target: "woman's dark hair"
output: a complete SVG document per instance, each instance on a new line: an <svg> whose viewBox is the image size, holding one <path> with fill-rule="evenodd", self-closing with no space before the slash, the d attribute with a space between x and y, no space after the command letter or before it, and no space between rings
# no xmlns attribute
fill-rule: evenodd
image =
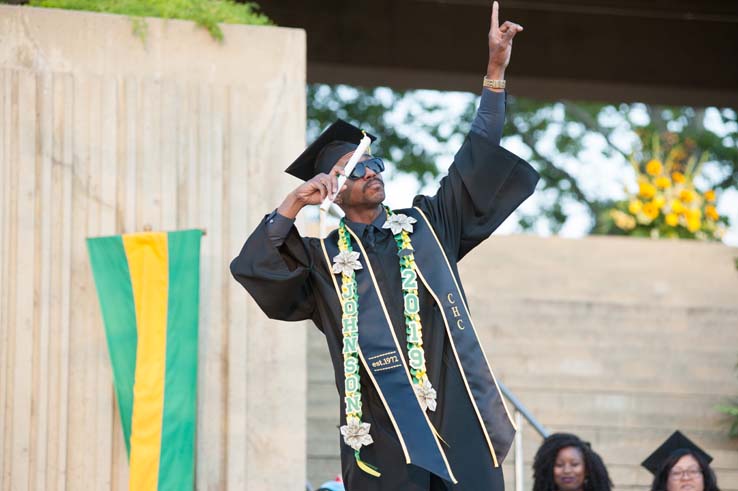
<svg viewBox="0 0 738 491"><path fill-rule="evenodd" d="M606 468L600 456L592 450L588 442L583 441L575 435L566 433L555 433L546 438L536 453L533 464L534 478L533 491L556 491L553 474L557 455L562 448L571 447L577 448L583 456L585 468L585 479L583 487L584 491L610 491L613 486Z"/></svg>
<svg viewBox="0 0 738 491"><path fill-rule="evenodd" d="M659 467L656 473L651 487L652 491L666 491L670 472L679 460L686 455L691 455L698 463L702 471L704 486L704 491L720 491L717 485L717 480L713 471L703 457L687 449L679 449L672 453Z"/></svg>

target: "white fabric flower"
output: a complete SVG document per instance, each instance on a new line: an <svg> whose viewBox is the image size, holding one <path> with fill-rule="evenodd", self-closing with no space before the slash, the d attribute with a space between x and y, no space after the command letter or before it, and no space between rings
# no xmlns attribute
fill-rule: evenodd
<svg viewBox="0 0 738 491"><path fill-rule="evenodd" d="M360 255L359 252L349 251L341 251L338 255L333 258L334 263L332 266L333 273L339 273L350 276L353 270L357 270L362 269L362 265L359 263L358 259Z"/></svg>
<svg viewBox="0 0 738 491"><path fill-rule="evenodd" d="M373 439L369 433L370 423L362 423L358 418L350 417L347 420L347 424L340 427L340 431L344 438L344 442L349 446L355 450L359 450L363 446L367 446L373 443Z"/></svg>
<svg viewBox="0 0 738 491"><path fill-rule="evenodd" d="M430 409L431 411L435 411L437 405L436 400L437 393L428 379L426 377L422 383L413 385L417 396L423 411Z"/></svg>
<svg viewBox="0 0 738 491"><path fill-rule="evenodd" d="M413 232L413 226L412 224L418 222L415 218L402 214L394 214L387 219L383 225L383 228L390 228L394 236L402 232L402 230L406 230L409 234Z"/></svg>

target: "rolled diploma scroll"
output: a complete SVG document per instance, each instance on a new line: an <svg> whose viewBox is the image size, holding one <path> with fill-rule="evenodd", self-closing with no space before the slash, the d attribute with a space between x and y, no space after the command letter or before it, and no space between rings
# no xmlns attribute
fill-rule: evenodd
<svg viewBox="0 0 738 491"><path fill-rule="evenodd" d="M337 195L340 191L346 180L347 176L351 175L360 158L364 155L365 150L369 147L371 141L369 137L365 135L350 158L344 169L344 174L338 176L337 191L334 195L329 194L322 203L320 207L321 212L327 212Z"/></svg>

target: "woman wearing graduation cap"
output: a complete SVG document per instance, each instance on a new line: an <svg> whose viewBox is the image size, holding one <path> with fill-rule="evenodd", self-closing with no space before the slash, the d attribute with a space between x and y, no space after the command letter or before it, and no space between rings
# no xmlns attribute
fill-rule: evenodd
<svg viewBox="0 0 738 491"><path fill-rule="evenodd" d="M676 431L641 464L654 475L651 491L719 491L715 474L709 465L713 458L680 432Z"/></svg>
<svg viewBox="0 0 738 491"><path fill-rule="evenodd" d="M340 441L343 481L350 491L497 491L505 488L500 465L512 444L515 428L484 352L479 344L458 275L457 262L492 233L534 190L539 175L528 163L499 146L504 117L504 73L510 59L513 38L523 27L511 22L498 23L498 4L494 1L488 38L489 57L480 107L469 134L434 196L415 196L412 208L393 210L384 205L383 160L356 150L364 135L360 129L342 121L332 124L286 171L306 181L287 196L279 207L261 222L231 264L232 273L269 317L289 321L311 319L326 337L340 399ZM336 201L345 213L337 229L324 238L301 237L292 222L302 208L338 194ZM345 186L339 189L337 176L348 174ZM352 172L343 171L346 164L358 161Z"/></svg>

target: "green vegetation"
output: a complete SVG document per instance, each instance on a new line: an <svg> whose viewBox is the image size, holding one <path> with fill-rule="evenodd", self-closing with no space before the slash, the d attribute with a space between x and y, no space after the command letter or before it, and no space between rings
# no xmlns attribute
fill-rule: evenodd
<svg viewBox="0 0 738 491"><path fill-rule="evenodd" d="M531 212L518 212L518 224L522 229L559 233L576 209L588 216L590 233L620 233L612 225L609 212L616 202L625 198L621 190L627 177L633 174L631 160L646 162L652 157L650 150L654 136L667 142L675 138L689 145L687 156L697 153L710 155L700 179L700 188L716 190L719 199L721 191L738 188L738 112L728 108L709 108L675 107L634 103L628 104L607 104L569 101L547 102L508 95L503 145L509 144L539 171L542 178L535 195L536 209ZM459 147L473 120L479 98L474 94L455 93L453 102L447 102L448 94L439 93L433 98L425 91L397 91L387 88L370 88L317 84L308 86L308 140L312 139L335 118L341 118L358 125L380 138L372 149L392 162L396 171L416 176L422 185L436 180L441 170L436 166L447 155ZM592 177L599 174L612 175L614 181L596 185ZM707 111L711 112L712 125L708 124ZM602 169L595 169L592 162L601 163ZM451 107L461 107L460 111L452 111Z"/></svg>
<svg viewBox="0 0 738 491"><path fill-rule="evenodd" d="M29 5L39 7L67 9L126 15L131 16L134 27L134 34L145 40L146 34L146 26L141 17L156 17L168 19L181 19L194 21L198 25L208 30L215 40L222 41L223 35L218 23L261 25L268 25L272 22L264 15L258 12L258 7L253 3L245 3L239 4L232 0L30 0Z"/></svg>
<svg viewBox="0 0 738 491"><path fill-rule="evenodd" d="M737 398L727 404L717 406L716 409L727 416L728 423L730 424L729 431L729 436L732 438L738 438L738 398ZM738 371L738 364L736 368Z"/></svg>
<svg viewBox="0 0 738 491"><path fill-rule="evenodd" d="M734 405L730 405L718 406L717 410L725 414L729 417L730 421L729 435L733 438L738 438L738 401Z"/></svg>

